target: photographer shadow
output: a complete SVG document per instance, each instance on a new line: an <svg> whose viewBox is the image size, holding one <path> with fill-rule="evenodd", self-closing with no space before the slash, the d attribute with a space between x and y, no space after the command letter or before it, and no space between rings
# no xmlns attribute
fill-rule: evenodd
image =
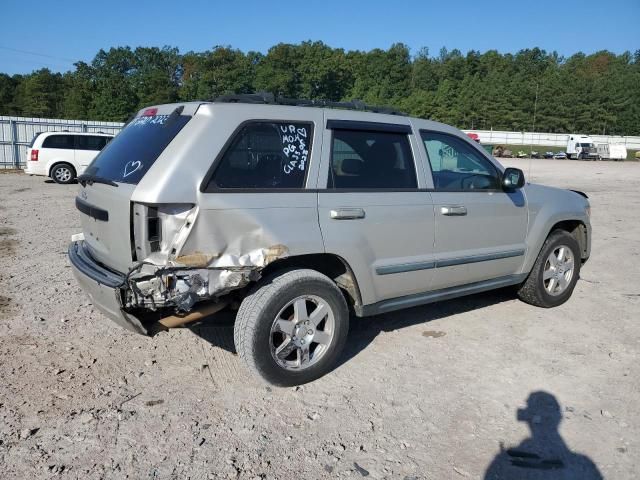
<svg viewBox="0 0 640 480"><path fill-rule="evenodd" d="M549 480L602 480L602 476L595 464L589 457L571 451L562 438L558 430L562 417L560 406L556 398L552 394L542 391L530 393L527 403L527 409L518 409L517 420L528 423L532 435L518 445L505 450L501 442L500 447L500 452L490 464L484 476L484 480L536 480L540 479Z"/></svg>

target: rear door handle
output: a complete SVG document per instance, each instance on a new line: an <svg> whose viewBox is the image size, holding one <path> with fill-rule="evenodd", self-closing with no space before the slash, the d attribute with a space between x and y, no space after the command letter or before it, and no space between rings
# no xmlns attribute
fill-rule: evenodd
<svg viewBox="0 0 640 480"><path fill-rule="evenodd" d="M361 208L340 208L336 209L332 209L330 212L330 219L342 220L361 219L365 217L365 211Z"/></svg>
<svg viewBox="0 0 640 480"><path fill-rule="evenodd" d="M451 205L447 206L441 206L440 209L441 214L447 216L463 216L467 215L467 210L465 206L459 205Z"/></svg>

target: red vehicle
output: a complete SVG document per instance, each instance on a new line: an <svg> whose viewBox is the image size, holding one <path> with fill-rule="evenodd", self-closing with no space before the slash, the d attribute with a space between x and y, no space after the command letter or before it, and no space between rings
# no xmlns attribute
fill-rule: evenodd
<svg viewBox="0 0 640 480"><path fill-rule="evenodd" d="M480 139L478 134L474 133L467 133L467 137L468 136L473 140L476 142L480 143Z"/></svg>

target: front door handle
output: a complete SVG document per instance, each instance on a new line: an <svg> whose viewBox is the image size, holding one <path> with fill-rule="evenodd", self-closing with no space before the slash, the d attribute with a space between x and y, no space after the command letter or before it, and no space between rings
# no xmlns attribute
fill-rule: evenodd
<svg viewBox="0 0 640 480"><path fill-rule="evenodd" d="M361 208L340 208L336 209L332 209L330 212L330 219L343 220L361 219L365 217L365 211Z"/></svg>
<svg viewBox="0 0 640 480"><path fill-rule="evenodd" d="M463 216L467 215L467 210L465 206L459 205L451 205L447 206L441 206L440 209L441 214L447 216Z"/></svg>

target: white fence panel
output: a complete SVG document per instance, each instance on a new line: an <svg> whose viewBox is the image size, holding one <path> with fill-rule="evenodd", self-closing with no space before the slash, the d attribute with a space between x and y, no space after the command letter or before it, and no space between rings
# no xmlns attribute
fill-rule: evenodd
<svg viewBox="0 0 640 480"><path fill-rule="evenodd" d="M477 133L481 143L489 144L524 145L534 145L562 147L564 152L568 142L569 134L542 133L526 132L516 132L485 130L464 130L465 133ZM640 150L640 137L624 136L588 135L593 139L596 144L600 143L619 144L625 145L627 149Z"/></svg>
<svg viewBox="0 0 640 480"><path fill-rule="evenodd" d="M57 131L118 133L125 124L118 122L109 122L81 120L50 119L4 116L0 116L0 168L21 168L25 166L26 156L26 149L37 132ZM490 144L523 145L535 145L560 147L564 151L568 141L569 134L564 134L529 132L517 132L486 130L463 130L467 133L477 133L481 143ZM595 143L624 144L627 149L640 150L640 137L591 135Z"/></svg>
<svg viewBox="0 0 640 480"><path fill-rule="evenodd" d="M26 156L26 149L35 135L40 132L58 131L81 132L99 132L116 134L123 128L124 124L119 122L107 122L84 120L51 119L5 116L0 116L0 168L21 168L25 166Z"/></svg>

